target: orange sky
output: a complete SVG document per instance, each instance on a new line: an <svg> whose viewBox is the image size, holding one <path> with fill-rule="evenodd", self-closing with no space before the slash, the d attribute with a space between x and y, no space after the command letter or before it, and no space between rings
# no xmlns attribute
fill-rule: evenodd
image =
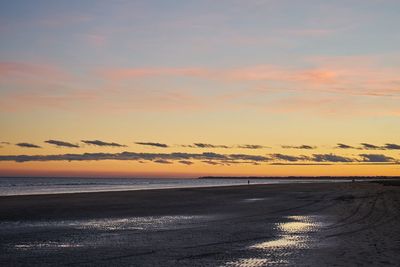
<svg viewBox="0 0 400 267"><path fill-rule="evenodd" d="M400 79L400 39L392 27L400 23L398 14L392 11L400 8L398 0L362 1L362 10L358 0L343 3L336 1L186 1L180 4L154 0L111 3L71 1L59 2L37 1L23 5L11 2L1 4L0 87L0 176L70 176L193 177L204 175L253 175L266 176L311 175L400 175Z"/></svg>

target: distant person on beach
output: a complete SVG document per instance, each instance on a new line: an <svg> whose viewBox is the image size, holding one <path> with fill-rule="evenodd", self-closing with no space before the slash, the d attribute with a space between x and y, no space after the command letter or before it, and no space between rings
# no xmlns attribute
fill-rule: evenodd
<svg viewBox="0 0 400 267"><path fill-rule="evenodd" d="M250 180L248 180L248 186L250 184Z"/></svg>

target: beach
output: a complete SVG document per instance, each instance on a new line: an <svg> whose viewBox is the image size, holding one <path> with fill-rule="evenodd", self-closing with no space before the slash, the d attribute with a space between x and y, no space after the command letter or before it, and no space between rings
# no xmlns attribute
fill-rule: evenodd
<svg viewBox="0 0 400 267"><path fill-rule="evenodd" d="M397 182L390 181L385 183L361 182L346 182L326 183L250 185L218 187L131 191L15 196L0 196L0 266L7 266L391 266L396 266L400 261L400 188Z"/></svg>

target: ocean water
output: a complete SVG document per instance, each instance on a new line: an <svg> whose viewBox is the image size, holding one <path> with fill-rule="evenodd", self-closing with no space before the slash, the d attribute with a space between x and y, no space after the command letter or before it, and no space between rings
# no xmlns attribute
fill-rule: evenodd
<svg viewBox="0 0 400 267"><path fill-rule="evenodd" d="M204 187L235 185L243 185L247 184L247 179L168 179L164 178L160 179L148 178L57 178L53 177L39 178L25 177L27 178L18 177L16 178L0 177L0 196L15 195L48 194L70 193L89 192L119 191L132 190L166 189L171 188ZM289 180L285 179L279 180L250 180L250 184L269 184L308 182L316 180Z"/></svg>

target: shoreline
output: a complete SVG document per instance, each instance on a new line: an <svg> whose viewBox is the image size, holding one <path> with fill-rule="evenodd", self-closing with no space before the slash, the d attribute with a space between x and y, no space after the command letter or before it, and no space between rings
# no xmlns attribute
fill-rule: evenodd
<svg viewBox="0 0 400 267"><path fill-rule="evenodd" d="M400 176L384 176L380 175L362 176L351 176L347 175L337 176L284 176L211 176L213 175L208 176L186 177L179 177L181 178L173 177L138 177L116 176L112 176L108 177L100 176L99 177L93 176L25 176L4 176L0 175L0 179L5 178L19 179L20 178L43 178L66 179L162 179L185 179L222 179L262 179L266 180L287 179L339 179L353 179L351 178L360 179L400 179Z"/></svg>
<svg viewBox="0 0 400 267"><path fill-rule="evenodd" d="M198 186L168 187L162 188L151 188L127 189L115 190L93 191L72 192L60 193L48 193L38 194L4 195L0 195L0 200L3 198L33 197L65 195L77 195L110 194L119 193L126 194L124 193L144 192L148 192L169 191L167 190L176 191L188 189L200 189L198 190L207 189L231 189L235 188L240 189L251 188L249 187L255 188L261 186L275 187L276 186L285 186L311 184L331 184L350 183L352 180L344 181L314 181L290 182L290 181L282 183L273 183L269 184L265 183L254 183L232 184L214 185L206 186L202 185ZM362 183L379 182L379 181L372 180L370 181L358 181L358 183Z"/></svg>
<svg viewBox="0 0 400 267"><path fill-rule="evenodd" d="M288 178L282 179L246 178L227 178L221 178L223 180L243 180L243 184L231 183L233 184L217 184L203 185L205 184L197 185L175 185L147 186L149 187L138 185L138 188L112 188L96 189L80 189L70 192L66 191L23 193L0 194L0 197L26 196L47 195L70 194L94 193L117 192L143 191L152 190L166 190L170 189L193 188L201 188L224 187L236 186L259 185L291 184L314 183L344 183L353 182L351 177L339 179L333 178L331 179L327 178L323 179L317 178L311 178L307 179L303 178L294 179ZM400 178L393 178L374 178L361 178L355 179L355 182L394 181L400 181ZM219 178L210 178L210 181L218 180ZM209 178L196 178L204 181ZM250 184L246 183L250 180ZM272 183L268 183L269 180Z"/></svg>
<svg viewBox="0 0 400 267"><path fill-rule="evenodd" d="M352 181L350 180L328 181L327 180L323 181L292 181L287 180L280 183L253 183L247 184L244 180L243 184L234 184L212 185L200 185L198 186L194 185L182 186L160 187L153 188L121 189L109 189L90 191L78 191L70 192L38 193L16 194L4 195L0 195L0 197L28 196L49 195L75 194L97 193L120 192L148 191L153 190L185 189L196 188L209 188L230 187L234 187L264 185L273 185L282 184L280 185L287 184L296 184L319 183L347 183Z"/></svg>
<svg viewBox="0 0 400 267"><path fill-rule="evenodd" d="M198 202L205 206L201 199L197 199L193 192L197 192L201 195L207 195L207 192L221 192L222 195L231 192L243 193L256 196L261 193L272 191L272 192L297 190L301 188L339 187L343 185L350 184L349 182L339 182L335 183L325 182L318 182L314 183L285 183L263 184L247 184L230 186L230 185L202 187L171 188L163 189L136 190L89 192L50 194L17 195L7 196L0 196L0 222L6 220L8 215L12 214L11 218L25 220L29 218L34 220L43 217L50 219L59 217L68 218L68 216L86 218L80 210L92 210L93 217L101 217L100 211L106 210L109 205L115 206L120 205L124 213L126 207L132 205L139 206L141 215L144 203L151 203L152 207L157 204L156 201L166 199L173 202L168 204L180 203L181 199L190 198L190 201ZM68 211L66 214L58 213L59 208L64 211ZM115 210L109 210L108 215L116 213ZM212 206L212 203L207 204ZM49 216L42 216L45 214Z"/></svg>
<svg viewBox="0 0 400 267"><path fill-rule="evenodd" d="M350 179L350 180L354 179L365 180L370 180L370 179L374 180L378 179L379 180L395 180L400 179L400 176L204 176L196 178L199 179L211 179L209 180L216 179L240 179L247 180L245 179L262 180L302 180L300 179L311 180L315 179L322 180L346 180Z"/></svg>

